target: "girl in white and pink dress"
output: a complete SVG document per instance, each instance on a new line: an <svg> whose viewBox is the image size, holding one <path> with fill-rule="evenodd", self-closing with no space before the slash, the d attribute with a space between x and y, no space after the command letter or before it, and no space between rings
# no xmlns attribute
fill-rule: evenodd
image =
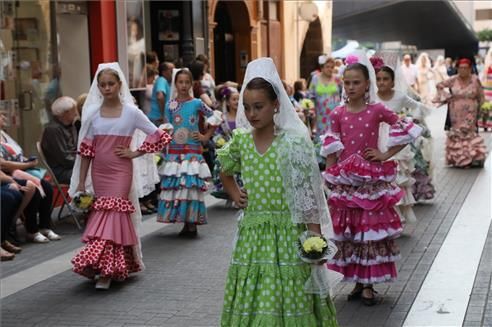
<svg viewBox="0 0 492 327"><path fill-rule="evenodd" d="M420 134L420 127L412 123L399 120L398 115L380 103L374 103L375 95L374 71L364 53L347 57L349 64L344 72L344 88L346 96L345 104L338 107L330 114L331 130L323 136L321 155L326 157L326 169L323 175L331 191L328 202L333 224L338 253L329 261L329 268L343 274L345 282L356 282L356 286L349 296L349 300L360 297L365 305L372 305L377 302L372 284L396 280L397 272L395 262L399 257L399 249L394 240L403 229L398 215L394 208L403 195L403 191L394 183L397 173L397 163L389 159ZM379 126L382 121L391 126L387 152L378 151Z"/></svg>
<svg viewBox="0 0 492 327"><path fill-rule="evenodd" d="M104 289L109 288L111 280L125 280L130 273L139 272L143 267L139 245L139 238L136 230L141 217L135 207L139 203L134 183L134 172L132 159L144 154L161 151L171 139L169 134L156 128L143 113L135 106L118 63L110 64L100 64L84 107L81 132L79 136L79 153L72 178L70 193L90 191L95 193L96 199L92 206L82 241L87 244L71 261L73 265L73 271L89 278L100 276L95 288ZM135 151L130 151L130 144L136 128L148 135L141 146Z"/></svg>

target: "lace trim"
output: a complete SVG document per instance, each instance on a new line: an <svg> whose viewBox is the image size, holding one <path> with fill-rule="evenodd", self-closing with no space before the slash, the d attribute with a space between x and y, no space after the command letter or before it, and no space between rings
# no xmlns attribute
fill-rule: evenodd
<svg viewBox="0 0 492 327"><path fill-rule="evenodd" d="M300 224L313 223L328 227L326 232L332 233L331 222L323 189L323 184L312 143L301 136L285 133L280 136L280 142L277 148L279 168L282 175L283 185L285 192L285 198L290 210L293 223Z"/></svg>

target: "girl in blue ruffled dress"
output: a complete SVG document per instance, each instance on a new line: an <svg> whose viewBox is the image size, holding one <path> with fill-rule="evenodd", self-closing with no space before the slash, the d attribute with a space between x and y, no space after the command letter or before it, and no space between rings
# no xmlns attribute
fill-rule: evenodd
<svg viewBox="0 0 492 327"><path fill-rule="evenodd" d="M161 191L159 201L157 221L167 223L185 223L180 236L194 237L198 234L196 226L207 223L206 211L204 198L207 186L204 180L211 177L211 173L202 155L203 151L202 143L208 141L221 121L221 113L211 109L200 100L192 97L192 75L187 69L175 70L172 82L171 99L165 106L165 116L168 123L163 126L164 130L173 131L172 140L164 157L164 161L159 170L161 178ZM207 117L208 128L204 134L199 133L199 119L201 115Z"/></svg>

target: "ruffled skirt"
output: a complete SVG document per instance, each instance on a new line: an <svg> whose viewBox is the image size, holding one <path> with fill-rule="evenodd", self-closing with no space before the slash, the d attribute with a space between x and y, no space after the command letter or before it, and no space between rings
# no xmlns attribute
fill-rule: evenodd
<svg viewBox="0 0 492 327"><path fill-rule="evenodd" d="M435 195L435 188L432 179L432 165L431 161L432 149L432 140L428 134L428 137L420 137L413 143L412 143L410 148L414 155L413 163L415 168L411 175L416 182L412 185L412 194L416 201L433 199Z"/></svg>
<svg viewBox="0 0 492 327"><path fill-rule="evenodd" d="M402 230L401 219L393 207L404 197L404 191L394 183L397 175L396 163L392 161L379 163L367 161L355 154L345 160L327 169L323 174L324 178L328 181L331 191L328 201L335 235L334 241L338 248L338 252L329 262L329 268L344 274L344 281L364 283L377 283L393 281L397 275L395 261L399 259L400 254L399 249L394 239L398 237Z"/></svg>
<svg viewBox="0 0 492 327"><path fill-rule="evenodd" d="M138 239L129 214L135 211L133 204L127 199L112 197L98 197L92 208L82 239L86 244L83 248L71 261L73 265L73 271L85 277L92 278L96 275L103 277L108 277L114 280L123 280L128 278L129 274L137 272L142 268L135 254L135 247L138 243Z"/></svg>
<svg viewBox="0 0 492 327"><path fill-rule="evenodd" d="M487 152L484 140L480 135L473 130L469 129L458 129L452 128L448 133L446 143L446 162L450 165L456 167L465 167L476 163L481 164L485 160Z"/></svg>
<svg viewBox="0 0 492 327"><path fill-rule="evenodd" d="M208 187L204 180L211 177L210 169L203 158L202 154L184 154L180 155L172 154L168 154L159 170L161 177L161 190L158 209L157 221L167 223L190 223L198 225L207 224L204 197Z"/></svg>
<svg viewBox="0 0 492 327"><path fill-rule="evenodd" d="M247 212L239 224L238 236L228 273L225 288L224 304L221 320L221 326L228 327L241 326L337 326L335 308L330 298L322 299L318 295L307 294L304 290L305 283L310 274L310 267L299 259L296 243L299 236L304 230L304 226L292 224L289 211L282 212Z"/></svg>

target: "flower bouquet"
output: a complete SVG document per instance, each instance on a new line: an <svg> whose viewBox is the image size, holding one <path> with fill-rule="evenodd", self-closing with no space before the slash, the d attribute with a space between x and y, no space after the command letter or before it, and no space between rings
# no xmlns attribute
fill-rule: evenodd
<svg viewBox="0 0 492 327"><path fill-rule="evenodd" d="M305 283L304 289L307 293L319 295L322 298L326 298L330 292L330 288L334 285L330 285L330 279L328 269L324 263L335 255L337 251L337 247L331 242L325 239L322 235L309 231L304 231L299 238L299 251L298 253L302 261L311 264L311 275Z"/></svg>
<svg viewBox="0 0 492 327"><path fill-rule="evenodd" d="M487 112L492 111L492 101L488 102L487 101L485 102L481 105L481 109L483 112Z"/></svg>
<svg viewBox="0 0 492 327"><path fill-rule="evenodd" d="M87 213L90 209L95 200L95 196L93 194L86 192L77 192L74 196L70 204L73 209L77 212L82 213Z"/></svg>
<svg viewBox="0 0 492 327"><path fill-rule="evenodd" d="M217 149L219 149L223 147L227 142L223 136L219 134L218 134L213 138L213 142L215 143Z"/></svg>

